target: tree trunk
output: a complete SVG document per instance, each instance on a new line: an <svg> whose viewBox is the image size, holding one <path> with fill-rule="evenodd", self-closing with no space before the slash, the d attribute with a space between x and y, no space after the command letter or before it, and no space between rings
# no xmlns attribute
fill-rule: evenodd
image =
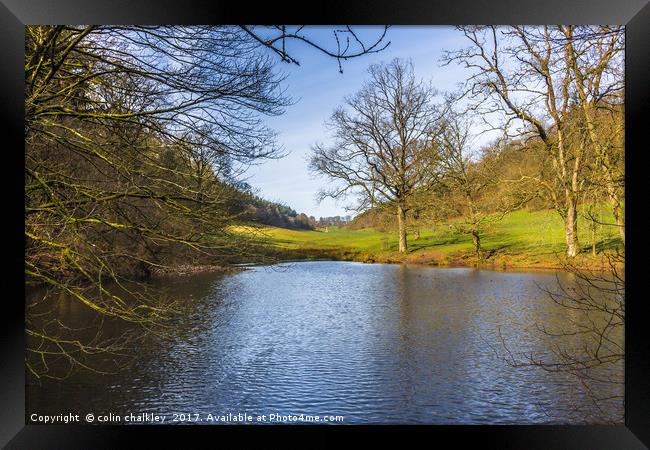
<svg viewBox="0 0 650 450"><path fill-rule="evenodd" d="M608 153L605 149L599 142L593 118L595 114L589 104L584 99L584 93L582 107L586 121L590 139L598 154L601 167L604 173L607 186L607 191L612 205L614 218L619 229L619 233L624 246L625 244L625 223L621 208L621 200L616 188L615 176L612 171Z"/></svg>
<svg viewBox="0 0 650 450"><path fill-rule="evenodd" d="M399 234L399 253L406 253L407 249L407 243L406 220L406 210L402 204L398 204L397 209L398 224Z"/></svg>
<svg viewBox="0 0 650 450"><path fill-rule="evenodd" d="M472 237L476 256L477 260L477 263L480 263L482 259L481 256L481 246L480 235L478 231L473 229L472 233Z"/></svg>
<svg viewBox="0 0 650 450"><path fill-rule="evenodd" d="M592 221L591 231L592 251L592 255L595 256L597 255L596 240L596 222Z"/></svg>
<svg viewBox="0 0 650 450"><path fill-rule="evenodd" d="M618 196L611 196L612 198L611 200L613 213L616 223L619 229L619 233L622 240L623 246L625 246L625 226L624 217L623 213L621 209L621 203Z"/></svg>
<svg viewBox="0 0 650 450"><path fill-rule="evenodd" d="M565 221L565 235L567 247L567 256L574 257L578 254L580 250L578 238L577 217L577 202L575 198L571 197L567 201L567 209Z"/></svg>
<svg viewBox="0 0 650 450"><path fill-rule="evenodd" d="M476 261L478 265L481 261L481 244L479 231L479 227L474 207L473 197L468 192L466 195L467 200L470 214L470 218L472 222L471 233L475 252L477 261Z"/></svg>

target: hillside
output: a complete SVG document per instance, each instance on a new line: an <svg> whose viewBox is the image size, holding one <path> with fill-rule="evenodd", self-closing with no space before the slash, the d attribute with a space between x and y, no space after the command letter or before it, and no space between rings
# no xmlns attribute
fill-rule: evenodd
<svg viewBox="0 0 650 450"><path fill-rule="evenodd" d="M400 255L397 251L397 234L378 231L374 229L353 230L345 227L330 227L313 231L302 231L271 227L264 228L264 245L271 248L283 259L312 259L327 258L373 262L405 262L440 265L475 265L471 237L457 232L449 225L419 225L420 236L417 240L410 236L408 254ZM500 221L489 226L482 238L485 260L484 265L501 268L556 268L562 265L564 247L563 222L555 211L543 210L534 212L518 211L508 214ZM591 238L589 228L586 223L580 223L580 239L583 251L575 261L582 267L596 269L603 267L606 262L602 251L612 251L622 246L614 227L599 226L596 235L597 256L591 256ZM604 222L611 220L607 213L607 208L602 208Z"/></svg>

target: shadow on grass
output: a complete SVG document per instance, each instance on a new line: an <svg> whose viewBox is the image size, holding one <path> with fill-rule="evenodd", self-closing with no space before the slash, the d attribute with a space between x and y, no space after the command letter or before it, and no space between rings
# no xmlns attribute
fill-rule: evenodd
<svg viewBox="0 0 650 450"><path fill-rule="evenodd" d="M606 251L614 251L623 249L623 244L621 238L611 238L607 239L603 239L596 243L596 252L599 254ZM592 250L591 242L589 244L581 246L582 252L586 253L590 253Z"/></svg>
<svg viewBox="0 0 650 450"><path fill-rule="evenodd" d="M471 238L465 235L457 234L458 235L436 236L437 235L432 236L422 237L416 240L412 239L409 240L409 253L427 249L431 250L440 249L446 246L450 246L466 244L471 244ZM395 251L397 248L397 244L395 244Z"/></svg>

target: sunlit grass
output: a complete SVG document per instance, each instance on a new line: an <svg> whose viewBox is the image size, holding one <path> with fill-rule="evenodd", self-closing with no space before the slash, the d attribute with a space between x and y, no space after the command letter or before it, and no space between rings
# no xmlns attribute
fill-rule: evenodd
<svg viewBox="0 0 650 450"><path fill-rule="evenodd" d="M313 231L304 231L263 226L261 235L258 229L242 226L236 228L238 232L246 233L254 231L265 245L273 248L288 257L318 257L378 261L406 261L442 264L471 263L473 259L473 247L470 235L460 233L448 224L419 224L409 228L409 251L407 255L397 253L398 241L396 232L383 232L373 229L353 230L341 227L330 227ZM564 252L565 246L563 221L557 212L551 210L531 211L522 210L508 214L500 221L491 224L486 227L482 236L482 246L488 262L497 265L550 267L557 265ZM587 265L595 265L601 258L591 256L591 230L584 216L579 218L579 239L584 252L580 257ZM615 226L599 226L596 235L598 253L621 245ZM613 217L605 204L600 209L602 223L613 223ZM414 229L419 228L420 236L417 240L413 238Z"/></svg>

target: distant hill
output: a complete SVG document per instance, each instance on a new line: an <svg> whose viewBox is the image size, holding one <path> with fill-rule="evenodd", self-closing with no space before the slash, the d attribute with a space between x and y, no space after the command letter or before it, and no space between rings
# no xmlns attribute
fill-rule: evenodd
<svg viewBox="0 0 650 450"><path fill-rule="evenodd" d="M251 193L245 193L243 201L243 218L248 221L282 228L293 229L314 230L318 225L314 216L310 217L303 213L298 213L290 207L282 203L267 200Z"/></svg>

